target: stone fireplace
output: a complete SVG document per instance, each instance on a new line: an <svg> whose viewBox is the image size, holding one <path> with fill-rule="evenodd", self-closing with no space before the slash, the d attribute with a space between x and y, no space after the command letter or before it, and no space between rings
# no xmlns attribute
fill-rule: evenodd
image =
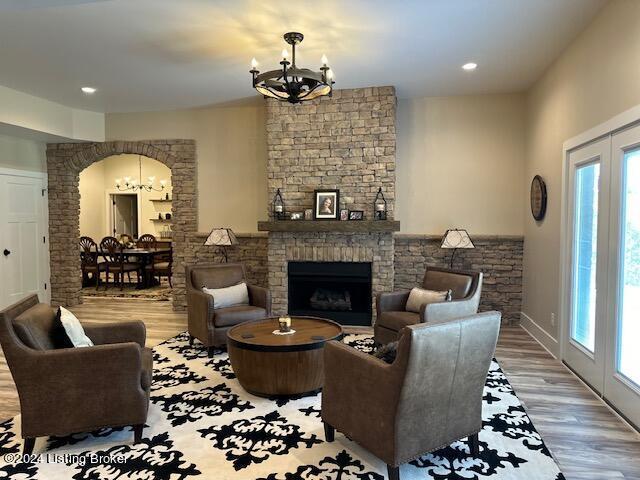
<svg viewBox="0 0 640 480"><path fill-rule="evenodd" d="M324 97L308 103L293 105L272 100L267 101L267 129L269 206L278 188L284 198L286 211L301 212L313 206L314 189L340 189L340 209L364 210L365 221L274 221L269 209L270 222L259 222L258 229L268 232L267 263L268 286L272 293L274 314L285 314L289 308L289 262L329 262L354 263L354 272L364 263L370 265L371 283L368 299L371 305L366 314L367 320L358 319L359 324L371 324L374 316L373 298L377 294L394 288L394 231L399 231L399 222L392 221L395 203L395 185L396 139L395 122L396 100L394 87L373 87L360 89L334 91L333 98ZM373 221L373 202L380 186L387 201L389 221ZM333 314L339 320L340 314Z"/></svg>
<svg viewBox="0 0 640 480"><path fill-rule="evenodd" d="M394 278L394 241L392 233L337 233L315 232L298 233L284 232L270 232L268 240L268 284L272 294L274 314L287 314L289 299L289 287L288 268L290 262L338 262L371 263L371 299L378 293L392 291ZM372 311L374 312L372 299Z"/></svg>

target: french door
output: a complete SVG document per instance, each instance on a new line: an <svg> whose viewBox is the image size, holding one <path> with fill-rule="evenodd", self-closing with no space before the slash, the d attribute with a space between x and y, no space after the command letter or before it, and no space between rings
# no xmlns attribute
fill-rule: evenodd
<svg viewBox="0 0 640 480"><path fill-rule="evenodd" d="M567 190L568 222L566 238L569 262L568 274L565 279L568 294L563 347L563 360L611 404L637 426L640 425L640 127L636 126L606 137L569 153L568 160L569 172Z"/></svg>
<svg viewBox="0 0 640 480"><path fill-rule="evenodd" d="M606 324L603 320L606 314L606 284L607 260L608 234L607 214L609 207L610 139L605 139L569 153L570 170L568 199L570 216L568 231L570 240L571 264L569 281L571 296L569 300L569 321L566 326L564 355L564 360L596 390L602 393L604 382Z"/></svg>

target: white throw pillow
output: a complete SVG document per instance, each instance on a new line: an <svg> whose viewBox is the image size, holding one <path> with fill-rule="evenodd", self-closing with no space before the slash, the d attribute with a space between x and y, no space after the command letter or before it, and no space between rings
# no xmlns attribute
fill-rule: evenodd
<svg viewBox="0 0 640 480"><path fill-rule="evenodd" d="M86 347L94 345L90 338L85 333L81 324L75 315L64 307L59 307L60 311L60 320L69 339L74 346L75 347Z"/></svg>
<svg viewBox="0 0 640 480"><path fill-rule="evenodd" d="M203 292L213 297L214 301L214 308L216 309L242 305L249 305L249 295L246 283L243 282L233 286L216 289L209 289L205 287L202 288Z"/></svg>
<svg viewBox="0 0 640 480"><path fill-rule="evenodd" d="M426 304L446 302L451 300L452 290L442 291L434 291L415 287L411 290L405 309L410 312L420 313L421 307Z"/></svg>

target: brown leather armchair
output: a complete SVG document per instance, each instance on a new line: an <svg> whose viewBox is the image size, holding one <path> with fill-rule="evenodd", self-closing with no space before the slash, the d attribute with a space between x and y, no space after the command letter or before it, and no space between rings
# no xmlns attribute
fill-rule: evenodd
<svg viewBox="0 0 640 480"><path fill-rule="evenodd" d="M409 312L405 309L410 290L379 294L376 298L376 308L377 316L374 328L374 339L378 345L396 341L400 330L404 327L410 325L455 319L471 315L477 312L480 301L483 275L479 272L461 271L435 267L427 267L423 279L421 288L438 291L452 290L452 300L448 302L436 303L424 305L419 313Z"/></svg>
<svg viewBox="0 0 640 480"><path fill-rule="evenodd" d="M21 426L25 453L32 453L36 437L54 435L61 436L107 427L134 426L134 442L140 442L149 407L149 393L152 377L152 351L144 347L146 332L143 322L120 322L109 324L97 324L83 323L84 331L96 346L91 347L73 348L56 315L56 309L38 302L37 295L32 295L0 312L0 342L19 394L21 413Z"/></svg>
<svg viewBox="0 0 640 480"><path fill-rule="evenodd" d="M191 345L196 337L207 347L209 357L213 356L214 347L226 345L227 331L232 327L243 322L269 317L271 313L271 295L267 289L253 285L247 284L249 295L249 305L234 306L225 308L214 309L214 302L212 297L202 291L202 287L214 289L232 286L242 282L246 282L246 273L243 265L236 263L218 263L186 267L187 300L188 308L188 328Z"/></svg>
<svg viewBox="0 0 640 480"><path fill-rule="evenodd" d="M387 463L390 480L398 480L400 465L463 438L468 437L471 455L477 455L479 447L478 433L482 426L482 400L483 390L499 333L501 316L499 312L486 312L469 317L443 323L412 325L402 329L395 361L391 364L336 341L329 342L324 349L325 378L322 397L322 418L327 442L333 441L336 429Z"/></svg>

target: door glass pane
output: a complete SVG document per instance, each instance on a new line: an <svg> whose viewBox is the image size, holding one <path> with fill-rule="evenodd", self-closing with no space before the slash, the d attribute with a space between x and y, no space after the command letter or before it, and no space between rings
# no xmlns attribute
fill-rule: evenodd
<svg viewBox="0 0 640 480"><path fill-rule="evenodd" d="M621 243L621 272L619 297L620 301L619 306L618 371L640 386L640 350L638 346L640 339L640 149L625 153L622 188Z"/></svg>
<svg viewBox="0 0 640 480"><path fill-rule="evenodd" d="M573 290L572 294L573 302L571 328L571 338L593 353L594 349L596 302L596 271L597 249L598 203L600 163L592 163L577 168L575 180L575 207L573 281Z"/></svg>

